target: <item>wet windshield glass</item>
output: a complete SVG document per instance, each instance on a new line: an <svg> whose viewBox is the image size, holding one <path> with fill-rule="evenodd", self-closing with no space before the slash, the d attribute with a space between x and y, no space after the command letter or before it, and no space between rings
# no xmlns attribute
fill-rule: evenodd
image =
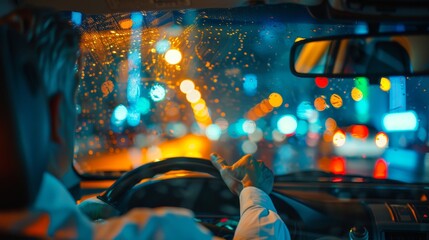
<svg viewBox="0 0 429 240"><path fill-rule="evenodd" d="M358 78L354 79L300 78L292 75L289 66L290 47L298 39L342 34L365 33L367 27L362 24L317 24L313 22L298 21L292 17L284 16L279 5L227 10L192 10L161 12L142 12L96 16L84 16L81 22L75 22L82 31L82 73L77 95L78 126L76 131L75 164L80 171L91 174L127 171L143 164L171 157L181 156L206 158L215 150L231 162L246 154L253 154L264 162L278 175L311 169L332 172L336 174L353 174L413 182L429 181L425 177L427 127L426 78L387 77L380 79ZM319 53L314 48L307 57L309 61ZM398 126L399 119L406 120Z"/></svg>

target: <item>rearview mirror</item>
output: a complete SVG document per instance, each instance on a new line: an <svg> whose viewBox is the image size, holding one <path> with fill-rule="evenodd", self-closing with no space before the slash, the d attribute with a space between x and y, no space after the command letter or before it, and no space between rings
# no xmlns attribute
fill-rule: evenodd
<svg viewBox="0 0 429 240"><path fill-rule="evenodd" d="M291 69L294 74L301 77L314 77L318 76L333 77L356 77L360 76L371 77L375 77L401 75L409 76L429 74L429 34L396 34L361 35L329 37L331 38L308 39L295 42L291 51Z"/></svg>

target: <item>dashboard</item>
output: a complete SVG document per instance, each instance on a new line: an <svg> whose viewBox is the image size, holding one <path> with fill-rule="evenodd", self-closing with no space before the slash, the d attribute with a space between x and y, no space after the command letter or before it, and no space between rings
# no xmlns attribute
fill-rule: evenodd
<svg viewBox="0 0 429 240"><path fill-rule="evenodd" d="M390 240L429 239L429 204L428 200L429 192L426 186L419 185L363 183L301 182L289 182L287 183L276 183L270 196L281 218L287 225L293 239L349 239L350 230L365 231L370 239ZM167 206L187 208L194 212L196 221L201 223L217 235L231 240L240 218L239 198L231 193L222 180L203 174L182 174L174 173L141 181L123 196L121 201L116 207L122 214L136 207L147 207L151 208Z"/></svg>

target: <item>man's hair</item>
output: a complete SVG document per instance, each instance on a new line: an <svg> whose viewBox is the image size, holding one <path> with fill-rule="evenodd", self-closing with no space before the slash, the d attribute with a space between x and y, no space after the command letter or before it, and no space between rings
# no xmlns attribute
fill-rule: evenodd
<svg viewBox="0 0 429 240"><path fill-rule="evenodd" d="M78 31L72 27L71 23L66 21L57 14L53 12L39 9L21 9L13 13L6 17L7 24L11 25L16 30L25 36L27 40L36 53L37 69L43 82L46 93L50 96L58 92L65 94L67 99L73 99L74 89L67 89L73 87L76 83L74 82L77 71L80 35Z"/></svg>

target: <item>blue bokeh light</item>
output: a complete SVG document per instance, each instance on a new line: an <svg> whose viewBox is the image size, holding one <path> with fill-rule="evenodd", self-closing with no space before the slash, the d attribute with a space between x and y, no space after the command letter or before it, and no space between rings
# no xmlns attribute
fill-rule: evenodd
<svg viewBox="0 0 429 240"><path fill-rule="evenodd" d="M140 121L140 115L141 117L140 113L135 110L131 110L133 111L129 111L127 115L127 121L128 125L134 127L138 125L139 125Z"/></svg>
<svg viewBox="0 0 429 240"><path fill-rule="evenodd" d="M206 134L207 138L208 138L213 141L217 141L220 137L222 133L222 131L220 127L216 124L210 124L206 129Z"/></svg>
<svg viewBox="0 0 429 240"><path fill-rule="evenodd" d="M144 115L148 113L149 112L151 107L150 105L150 101L147 99L143 97L142 97L138 99L135 105L137 112L138 112Z"/></svg>
<svg viewBox="0 0 429 240"><path fill-rule="evenodd" d="M72 12L71 15L71 19L72 23L78 26L80 26L82 22L82 13L78 12Z"/></svg>
<svg viewBox="0 0 429 240"><path fill-rule="evenodd" d="M368 26L367 24L363 22L358 22L360 23L357 23L355 30L355 34L368 34Z"/></svg>
<svg viewBox="0 0 429 240"><path fill-rule="evenodd" d="M118 121L122 121L126 119L128 114L128 110L127 109L124 105L120 104L114 110L113 115L114 119Z"/></svg>
<svg viewBox="0 0 429 240"><path fill-rule="evenodd" d="M143 20L143 16L141 12L134 12L132 13L131 14L131 19L133 23L132 26L132 28L140 28L142 26Z"/></svg>
<svg viewBox="0 0 429 240"><path fill-rule="evenodd" d="M166 51L170 49L171 45L169 41L165 39L158 41L155 46L155 48L157 52L162 54L166 52Z"/></svg>
<svg viewBox="0 0 429 240"><path fill-rule="evenodd" d="M312 113L313 110L314 112L314 109L312 105L309 101L304 101L300 103L297 108L297 114L298 118L306 120L307 119L309 119Z"/></svg>
<svg viewBox="0 0 429 240"><path fill-rule="evenodd" d="M149 93L152 100L156 102L158 102L164 100L166 95L166 89L162 86L158 84L157 84L153 86L152 86Z"/></svg>
<svg viewBox="0 0 429 240"><path fill-rule="evenodd" d="M383 127L386 132L410 131L415 131L418 129L418 125L417 114L413 111L409 111L405 112L395 113L386 114L383 119Z"/></svg>
<svg viewBox="0 0 429 240"><path fill-rule="evenodd" d="M297 136L301 136L305 135L308 131L308 124L307 122L303 120L299 120L297 125L296 134Z"/></svg>
<svg viewBox="0 0 429 240"><path fill-rule="evenodd" d="M258 83L257 76L253 74L246 74L244 77L243 88L246 95L253 96L256 94L257 90Z"/></svg>

